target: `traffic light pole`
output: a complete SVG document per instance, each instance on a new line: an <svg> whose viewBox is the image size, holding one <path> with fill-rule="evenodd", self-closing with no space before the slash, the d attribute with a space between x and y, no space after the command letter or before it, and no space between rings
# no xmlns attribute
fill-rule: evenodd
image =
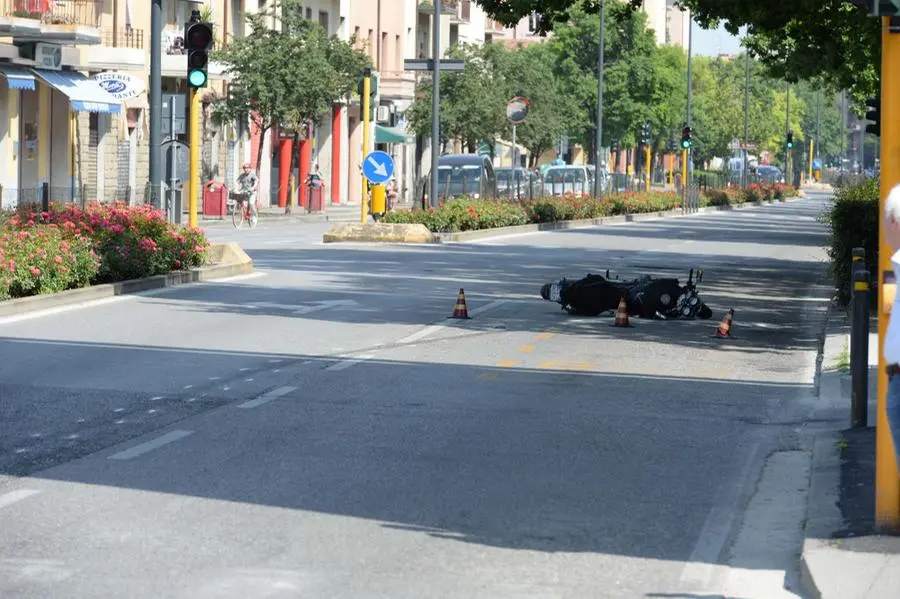
<svg viewBox="0 0 900 599"><path fill-rule="evenodd" d="M651 186L651 149L648 141L647 145L645 146L646 158L645 166L646 172L646 188L649 193Z"/></svg>
<svg viewBox="0 0 900 599"><path fill-rule="evenodd" d="M369 103L371 80L371 70L367 68L364 72L363 79L363 92L361 100L362 106L362 119L363 129L362 136L363 142L362 155L362 159L365 160L369 150L369 128L370 124L369 113L370 108ZM366 223L368 214L367 208L368 200L368 189L367 180L364 173L361 178L361 223Z"/></svg>
<svg viewBox="0 0 900 599"><path fill-rule="evenodd" d="M198 201L200 177L200 129L201 95L197 89L189 89L190 106L189 113L190 117L189 132L190 147L189 152L189 183L188 187L189 199L189 227L198 227ZM177 209L173 202L172 210Z"/></svg>
<svg viewBox="0 0 900 599"><path fill-rule="evenodd" d="M879 227L879 246L878 345L876 446L875 515L876 527L882 531L898 530L900 526L900 479L886 413L886 403L888 382L884 352L884 343L889 322L892 300L896 292L896 283L893 279L891 257L895 250L887 243L884 233L884 227ZM881 117L880 171L880 199L879 214L884 214L885 200L890 190L900 183L900 118L892 114L900 103L900 72L896 69L900 62L900 34L890 33L889 28L891 17L881 18L882 34L881 102L887 114Z"/></svg>

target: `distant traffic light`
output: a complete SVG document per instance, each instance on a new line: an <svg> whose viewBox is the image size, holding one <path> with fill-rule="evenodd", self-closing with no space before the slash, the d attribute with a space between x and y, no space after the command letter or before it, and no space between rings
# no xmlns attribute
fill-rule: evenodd
<svg viewBox="0 0 900 599"><path fill-rule="evenodd" d="M786 147L790 150L793 146L793 134L792 130L787 132L786 141Z"/></svg>
<svg viewBox="0 0 900 599"><path fill-rule="evenodd" d="M200 12L195 9L192 13L191 20L185 25L184 36L187 59L187 76L189 88L199 88L206 87L208 82L208 75L207 71L209 59L208 53L212 48L214 39L212 23L200 21Z"/></svg>
<svg viewBox="0 0 900 599"><path fill-rule="evenodd" d="M642 145L649 145L652 140L652 131L650 122L646 122L642 125L641 132L641 136L640 140Z"/></svg>
<svg viewBox="0 0 900 599"><path fill-rule="evenodd" d="M370 76L369 105L369 120L374 122L375 118L378 99L378 90L379 78L377 74L372 73L369 70ZM364 120L362 113L362 99L364 91L364 76L360 76L358 79L357 91L360 97L360 120Z"/></svg>
<svg viewBox="0 0 900 599"><path fill-rule="evenodd" d="M880 98L876 97L871 97L866 99L866 120L871 122L865 126L865 132L873 135L880 136Z"/></svg>
<svg viewBox="0 0 900 599"><path fill-rule="evenodd" d="M689 126L685 126L682 131L681 146L683 149L687 149L691 147L692 141L692 128Z"/></svg>
<svg viewBox="0 0 900 599"><path fill-rule="evenodd" d="M611 146L610 151L614 153L619 151L619 141L618 139L615 139L611 140Z"/></svg>

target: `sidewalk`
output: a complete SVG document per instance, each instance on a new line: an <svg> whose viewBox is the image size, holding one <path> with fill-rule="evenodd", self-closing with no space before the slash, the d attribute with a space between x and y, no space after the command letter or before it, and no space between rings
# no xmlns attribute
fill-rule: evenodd
<svg viewBox="0 0 900 599"><path fill-rule="evenodd" d="M873 318L870 330L868 428L850 429L850 374L838 365L845 360L849 329L847 316L835 308L831 314L823 355L819 399L821 406L813 416L809 427L815 434L808 510L801 564L802 582L808 598L825 599L884 599L900 596L900 537L875 534L874 527L875 424L876 412L877 324Z"/></svg>

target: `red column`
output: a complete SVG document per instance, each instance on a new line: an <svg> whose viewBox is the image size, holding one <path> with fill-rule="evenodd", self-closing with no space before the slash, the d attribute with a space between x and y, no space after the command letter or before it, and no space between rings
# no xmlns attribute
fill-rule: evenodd
<svg viewBox="0 0 900 599"><path fill-rule="evenodd" d="M256 118L251 118L250 123L251 137L250 142L251 148L250 157L251 164L254 169L258 169L257 160L259 147L262 142L262 138L260 129L257 124ZM251 112L251 116L255 117L255 113Z"/></svg>
<svg viewBox="0 0 900 599"><path fill-rule="evenodd" d="M286 206L290 184L291 164L293 145L293 140L289 137L284 138L280 141L279 158L279 176L278 205L282 208Z"/></svg>
<svg viewBox="0 0 900 599"><path fill-rule="evenodd" d="M299 144L299 171L298 194L298 206L307 206L307 188L305 183L310 171L311 149L311 144L309 139L302 139Z"/></svg>
<svg viewBox="0 0 900 599"><path fill-rule="evenodd" d="M332 204L338 204L340 203L341 147L342 136L341 129L342 107L339 103L333 106L332 129L331 184L331 200Z"/></svg>

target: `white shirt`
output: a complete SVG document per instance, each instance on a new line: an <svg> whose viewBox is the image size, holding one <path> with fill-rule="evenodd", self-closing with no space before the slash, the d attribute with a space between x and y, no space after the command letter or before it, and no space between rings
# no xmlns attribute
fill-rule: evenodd
<svg viewBox="0 0 900 599"><path fill-rule="evenodd" d="M892 305L889 323L884 343L884 355L886 364L900 364L900 293L896 294ZM900 284L900 249L892 255L891 260L896 281Z"/></svg>

